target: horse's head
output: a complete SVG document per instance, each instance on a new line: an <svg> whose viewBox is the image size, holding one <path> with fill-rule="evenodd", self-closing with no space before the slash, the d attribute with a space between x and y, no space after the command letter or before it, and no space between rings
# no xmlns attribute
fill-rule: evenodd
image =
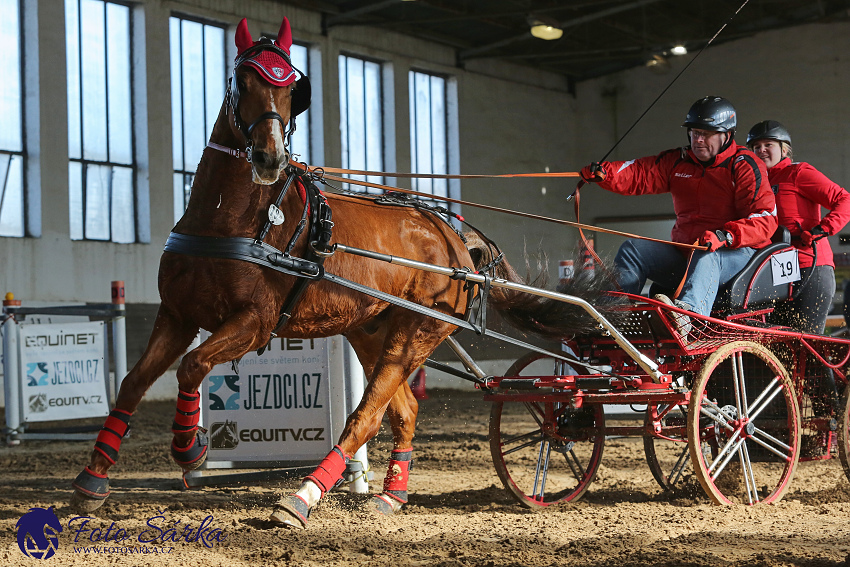
<svg viewBox="0 0 850 567"><path fill-rule="evenodd" d="M247 22L244 18L238 25L235 40L238 51L233 73L228 90L228 103L232 126L245 141L248 159L252 162L253 182L268 185L275 183L283 170L289 163L290 155L287 146L287 138L294 129L294 117L308 108L310 101L310 87L308 78L292 65L290 54L292 36L288 19L284 18L275 41L263 37L254 42L248 30Z"/></svg>

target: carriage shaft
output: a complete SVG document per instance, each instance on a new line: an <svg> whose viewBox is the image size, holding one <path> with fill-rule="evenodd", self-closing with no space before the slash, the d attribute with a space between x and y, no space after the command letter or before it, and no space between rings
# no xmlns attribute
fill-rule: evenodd
<svg viewBox="0 0 850 567"><path fill-rule="evenodd" d="M389 263L444 275L453 279L463 280L481 284L489 281L492 286L503 288L530 294L578 306L585 310L605 331L609 333L620 347L651 377L654 382L660 382L662 374L657 365L634 346L600 313L589 303L581 298L513 282L499 278L495 278L461 269L435 265L395 256L358 248L337 243L333 246L336 251L340 251Z"/></svg>

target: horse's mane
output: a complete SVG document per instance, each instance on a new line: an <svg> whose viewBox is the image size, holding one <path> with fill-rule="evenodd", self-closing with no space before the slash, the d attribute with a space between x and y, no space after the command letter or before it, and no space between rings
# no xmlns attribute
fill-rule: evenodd
<svg viewBox="0 0 850 567"><path fill-rule="evenodd" d="M489 292L489 305L511 324L520 329L548 338L562 339L580 333L598 331L599 327L595 320L581 307L560 301L494 286ZM609 270L601 266L594 269L577 269L573 278L560 284L556 290L560 293L580 297L592 305L610 321L615 322L624 315L622 308L629 303L623 296L607 293L618 288ZM523 279L504 258L494 266L492 275L509 281L543 289L547 288L548 278L545 255L541 255L533 277L528 254L525 258L527 276ZM464 233L470 254L477 270L487 266L495 257L495 245L475 231ZM575 250L574 266L582 266L580 250Z"/></svg>

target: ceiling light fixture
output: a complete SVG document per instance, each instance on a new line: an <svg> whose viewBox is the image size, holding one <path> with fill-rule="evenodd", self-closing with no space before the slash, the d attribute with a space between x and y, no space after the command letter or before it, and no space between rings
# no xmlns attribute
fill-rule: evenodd
<svg viewBox="0 0 850 567"><path fill-rule="evenodd" d="M673 55L679 56L686 55L688 52L687 48L683 45L676 45L671 48L670 53Z"/></svg>
<svg viewBox="0 0 850 567"><path fill-rule="evenodd" d="M545 40L556 40L562 37L563 31L556 20L544 16L530 15L527 20L529 25L531 26L530 31L533 36Z"/></svg>

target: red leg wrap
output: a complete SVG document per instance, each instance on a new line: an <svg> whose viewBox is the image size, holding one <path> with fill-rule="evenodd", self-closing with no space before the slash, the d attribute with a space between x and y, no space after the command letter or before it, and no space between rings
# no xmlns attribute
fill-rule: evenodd
<svg viewBox="0 0 850 567"><path fill-rule="evenodd" d="M387 475L384 480L383 487L384 493L392 497L401 502L407 503L407 488L409 476L409 472L412 465L412 448L405 450L393 450L391 458L389 462Z"/></svg>
<svg viewBox="0 0 850 567"><path fill-rule="evenodd" d="M304 479L313 481L320 489L323 495L337 484L342 478L342 475L345 470L350 457L344 453L337 444L313 472Z"/></svg>
<svg viewBox="0 0 850 567"><path fill-rule="evenodd" d="M179 390L175 418L172 425L172 433L195 431L198 427L200 415L200 396L199 392L189 393Z"/></svg>
<svg viewBox="0 0 850 567"><path fill-rule="evenodd" d="M123 410L117 409L113 409L110 413L97 437L95 445L95 450L99 451L112 465L116 462L122 439L129 429L129 420L132 414Z"/></svg>

